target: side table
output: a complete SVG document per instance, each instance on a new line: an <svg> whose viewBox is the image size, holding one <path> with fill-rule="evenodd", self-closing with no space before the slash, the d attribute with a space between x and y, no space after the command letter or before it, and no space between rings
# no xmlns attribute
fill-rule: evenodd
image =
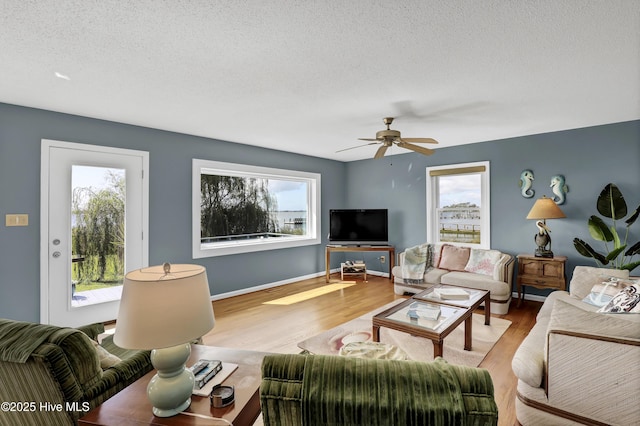
<svg viewBox="0 0 640 426"><path fill-rule="evenodd" d="M349 264L345 263L341 263L341 280L344 281L345 275L362 275L364 281L367 281L367 276L366 265L363 263L353 263Z"/></svg>
<svg viewBox="0 0 640 426"><path fill-rule="evenodd" d="M187 367L193 364L199 359L216 359L227 362L238 364L238 368L222 383L235 387L235 403L223 408L213 408L208 397L192 396L191 406L182 413L172 417L161 418L153 416L152 407L146 392L147 385L157 371L153 370L79 419L78 426L135 425L148 425L183 426L223 424L211 418L222 418L238 426L252 426L260 413L260 401L259 388L261 381L261 361L267 353L196 345L192 345L192 352Z"/></svg>
<svg viewBox="0 0 640 426"><path fill-rule="evenodd" d="M565 267L567 260L567 256L556 256L552 258L537 257L527 254L520 254L517 256L518 262L517 287L518 295L518 307L522 302L525 291L524 286L532 286L541 289L562 290L566 290L566 280Z"/></svg>

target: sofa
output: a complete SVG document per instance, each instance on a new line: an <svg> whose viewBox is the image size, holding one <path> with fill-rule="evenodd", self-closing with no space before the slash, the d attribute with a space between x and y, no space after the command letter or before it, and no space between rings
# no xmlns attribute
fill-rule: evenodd
<svg viewBox="0 0 640 426"><path fill-rule="evenodd" d="M524 425L640 425L640 406L637 401L640 390L640 371L637 366L640 359L640 315L636 313L604 313L596 311L602 309L603 303L596 303L601 296L600 289L607 283L617 281L616 287L633 283L626 271L578 266L573 271L568 292L556 290L547 297L537 316L535 325L514 354L512 368L517 378L516 413L519 422Z"/></svg>
<svg viewBox="0 0 640 426"><path fill-rule="evenodd" d="M70 328L24 322L0 318L0 400L5 404L0 412L0 425L75 425L80 417L147 373L152 369L149 351L127 350L117 347L109 334L98 344L98 336L105 331L102 323L75 328Z"/></svg>
<svg viewBox="0 0 640 426"><path fill-rule="evenodd" d="M512 288L514 261L514 256L496 250L480 249L464 247L459 247L447 244L424 244L416 247L409 248L398 254L397 266L393 267L394 285L394 292L399 295L417 293L430 286L444 284L490 291L491 312L495 314L504 314L508 312L512 296ZM414 259L424 260L424 266Z"/></svg>
<svg viewBox="0 0 640 426"><path fill-rule="evenodd" d="M262 380L260 388L260 400L264 426L358 425L377 426L396 425L496 425L498 417L497 406L494 399L493 383L488 371L483 369L449 364L440 357L432 362L403 361L316 355L275 354L264 357L262 367Z"/></svg>

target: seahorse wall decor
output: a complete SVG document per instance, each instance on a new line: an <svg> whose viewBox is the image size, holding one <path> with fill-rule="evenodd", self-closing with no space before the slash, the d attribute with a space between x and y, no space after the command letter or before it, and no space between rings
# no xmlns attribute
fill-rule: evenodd
<svg viewBox="0 0 640 426"><path fill-rule="evenodd" d="M564 204L566 200L566 193L569 192L569 189L565 182L565 179L563 175L556 175L551 178L551 182L550 186L554 195L553 200L558 205Z"/></svg>
<svg viewBox="0 0 640 426"><path fill-rule="evenodd" d="M520 178L519 184L521 191L522 196L526 198L530 198L534 196L535 192L532 188L533 181L534 179L534 175L532 170L527 169L522 171Z"/></svg>

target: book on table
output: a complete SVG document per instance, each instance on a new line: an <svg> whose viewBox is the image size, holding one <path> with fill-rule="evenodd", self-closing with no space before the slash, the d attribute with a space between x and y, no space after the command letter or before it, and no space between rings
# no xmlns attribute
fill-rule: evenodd
<svg viewBox="0 0 640 426"><path fill-rule="evenodd" d="M434 288L433 292L435 296L439 297L441 299L448 300L446 299L453 300L458 300L469 299L470 295L469 292L459 288L446 288L442 287L440 288Z"/></svg>
<svg viewBox="0 0 640 426"><path fill-rule="evenodd" d="M414 302L409 306L409 310L407 311L407 315L410 319L417 320L421 318L429 320L437 320L440 316L441 311L439 306L434 305L430 305L422 303Z"/></svg>

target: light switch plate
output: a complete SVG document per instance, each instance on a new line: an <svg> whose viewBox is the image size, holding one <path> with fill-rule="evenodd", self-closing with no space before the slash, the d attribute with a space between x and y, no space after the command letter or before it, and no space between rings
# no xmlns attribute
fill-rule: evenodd
<svg viewBox="0 0 640 426"><path fill-rule="evenodd" d="M18 226L28 226L28 214L6 214L5 219L5 224L7 227Z"/></svg>

